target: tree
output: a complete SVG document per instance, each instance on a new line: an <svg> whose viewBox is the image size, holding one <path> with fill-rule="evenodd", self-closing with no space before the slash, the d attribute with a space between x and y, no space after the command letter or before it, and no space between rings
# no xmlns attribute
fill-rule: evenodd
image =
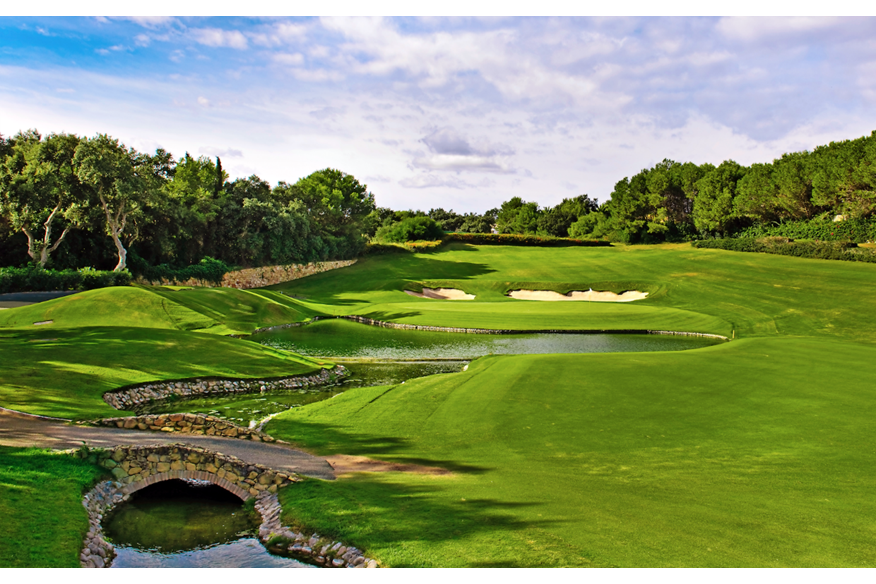
<svg viewBox="0 0 876 584"><path fill-rule="evenodd" d="M74 159L77 176L81 182L93 188L106 217L106 228L116 247L119 259L114 271L120 271L126 268L127 251L122 239L130 218L140 211L157 177L150 158L140 156L133 150L129 150L117 140L103 134L99 134L92 139L82 139L76 150Z"/></svg>
<svg viewBox="0 0 876 584"><path fill-rule="evenodd" d="M297 197L303 202L312 219L320 228L333 235L338 236L354 234L361 235L363 231L363 219L376 209L373 194L367 191L367 186L359 183L353 176L335 169L328 168L313 173L295 183Z"/></svg>
<svg viewBox="0 0 876 584"><path fill-rule="evenodd" d="M17 134L13 140L5 144L6 155L0 164L0 208L14 229L22 231L27 238L27 252L30 259L44 268L53 252L57 250L71 229L80 225L83 215L83 208L86 197L73 168L73 158L80 139L74 135L53 134L44 139L34 130ZM53 241L53 230L59 220L64 222L64 228L59 237Z"/></svg>
<svg viewBox="0 0 876 584"><path fill-rule="evenodd" d="M701 232L715 232L725 235L730 232L737 222L739 217L736 211L737 184L746 173L746 169L734 161L730 160L724 162L706 175L696 183L698 193L695 200L692 215L697 229Z"/></svg>

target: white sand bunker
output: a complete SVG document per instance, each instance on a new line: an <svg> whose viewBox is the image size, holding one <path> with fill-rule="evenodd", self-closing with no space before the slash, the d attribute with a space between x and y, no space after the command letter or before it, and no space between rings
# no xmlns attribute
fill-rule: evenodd
<svg viewBox="0 0 876 584"><path fill-rule="evenodd" d="M405 290L405 293L409 295L421 298L448 300L471 300L475 298L475 295L471 294L467 294L463 291L458 289L441 288L435 289L427 288L423 288L421 293L414 292L409 290Z"/></svg>
<svg viewBox="0 0 876 584"><path fill-rule="evenodd" d="M510 297L523 300L554 301L584 301L607 302L628 302L647 298L648 292L628 291L618 294L608 291L595 291L591 289L587 291L572 291L565 295L552 291L526 290L516 290L509 293Z"/></svg>

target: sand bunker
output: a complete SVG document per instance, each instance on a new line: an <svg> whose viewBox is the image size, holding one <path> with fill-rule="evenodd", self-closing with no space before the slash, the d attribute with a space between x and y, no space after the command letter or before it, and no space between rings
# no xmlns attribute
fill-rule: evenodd
<svg viewBox="0 0 876 584"><path fill-rule="evenodd" d="M464 291L456 289L441 288L435 289L427 288L423 288L421 293L414 292L409 290L405 290L406 294L417 297L422 298L449 300L471 300L475 298L475 295L465 293Z"/></svg>
<svg viewBox="0 0 876 584"><path fill-rule="evenodd" d="M344 455L333 455L325 458L338 475L356 472L404 472L431 475L448 475L452 474L448 469L412 464L387 462L367 458L362 456Z"/></svg>
<svg viewBox="0 0 876 584"><path fill-rule="evenodd" d="M565 295L552 291L524 290L516 290L509 293L510 297L523 300L554 301L584 301L607 302L628 302L647 298L648 292L631 291L627 291L621 294L617 294L609 291L595 291L591 289L587 291L572 291Z"/></svg>

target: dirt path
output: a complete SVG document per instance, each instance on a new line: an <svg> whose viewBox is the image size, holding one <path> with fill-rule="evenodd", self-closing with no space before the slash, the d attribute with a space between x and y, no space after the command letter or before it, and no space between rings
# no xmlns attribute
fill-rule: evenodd
<svg viewBox="0 0 876 584"><path fill-rule="evenodd" d="M291 471L303 475L328 480L336 479L334 469L325 459L279 444L271 444L234 439L186 434L128 430L110 428L77 426L60 421L22 414L0 409L0 445L20 447L39 447L61 449L80 447L84 441L91 447L110 447L118 445L143 445L181 443L189 444L236 457L247 462L261 464L277 470Z"/></svg>

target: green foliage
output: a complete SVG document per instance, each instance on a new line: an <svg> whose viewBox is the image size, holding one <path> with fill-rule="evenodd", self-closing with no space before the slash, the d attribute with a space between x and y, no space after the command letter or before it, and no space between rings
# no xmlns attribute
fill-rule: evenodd
<svg viewBox="0 0 876 584"><path fill-rule="evenodd" d="M195 279L219 284L226 273L233 271L234 267L229 265L222 261L209 257L202 258L197 264L179 268L174 268L165 264L157 266L150 266L137 256L132 254L130 264L131 269L136 276L140 276L151 283L160 283L164 281L176 281L180 282Z"/></svg>
<svg viewBox="0 0 876 584"><path fill-rule="evenodd" d="M445 241L454 241L478 245L504 245L550 247L581 246L611 246L609 242L594 240L582 240L570 238L542 237L544 236L512 234L450 233L445 237Z"/></svg>
<svg viewBox="0 0 876 584"><path fill-rule="evenodd" d="M101 271L90 268L83 268L79 270L44 270L34 266L19 268L0 268L0 293L36 291L88 290L112 286L127 286L131 281L131 273L126 270L117 272L113 271Z"/></svg>
<svg viewBox="0 0 876 584"><path fill-rule="evenodd" d="M780 237L767 237L758 239L750 238L735 238L703 240L692 243L695 248L720 249L733 251L766 253L807 258L867 262L876 264L876 251L864 249L858 249L856 244L846 242L790 241L786 238Z"/></svg>
<svg viewBox="0 0 876 584"><path fill-rule="evenodd" d="M849 241L860 243L876 241L876 219L872 218L865 219L861 218L833 221L831 217L823 216L811 220L791 221L774 224L756 224L739 232L733 237L744 238L756 238L768 236L780 236L795 239L803 239L827 241Z"/></svg>
<svg viewBox="0 0 876 584"><path fill-rule="evenodd" d="M435 220L426 216L419 216L417 217L410 217L391 225L382 227L377 231L376 238L378 241L391 243L402 243L411 241L434 240L443 238L444 232Z"/></svg>

